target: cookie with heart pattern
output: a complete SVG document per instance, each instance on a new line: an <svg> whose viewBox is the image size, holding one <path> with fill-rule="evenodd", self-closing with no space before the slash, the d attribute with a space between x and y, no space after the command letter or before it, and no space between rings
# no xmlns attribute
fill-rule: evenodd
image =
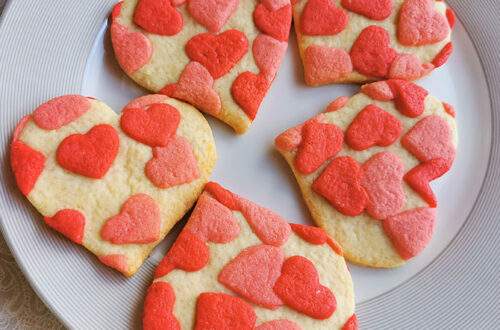
<svg viewBox="0 0 500 330"><path fill-rule="evenodd" d="M377 80L392 79L416 80L428 74L445 63L452 53L451 32L455 22L454 12L442 1L438 0L296 0L293 6L294 25L298 40L298 45L303 64L306 85L315 86L336 83L363 83Z"/></svg>
<svg viewBox="0 0 500 330"><path fill-rule="evenodd" d="M253 0L249 1L231 0L125 0L113 9L110 29L114 52L120 66L135 82L149 90L167 95L187 102L230 125L238 133L244 133L255 118L262 102L274 79L286 50L292 17L290 0Z"/></svg>
<svg viewBox="0 0 500 330"><path fill-rule="evenodd" d="M357 328L354 312L354 295L351 277L343 257L342 249L319 228L289 223L272 211L243 198L225 189L216 183L210 182L206 186L184 228L156 269L155 278L146 295L143 314L143 329L281 329L285 330L310 329L334 329Z"/></svg>
<svg viewBox="0 0 500 330"><path fill-rule="evenodd" d="M67 95L52 99L41 105L31 114L22 119L16 128L11 146L11 165L18 187L35 208L41 213L47 225L76 243L82 245L96 255L101 262L129 276L135 273L152 250L196 201L210 175L215 164L216 156L214 141L211 130L203 115L190 105L163 95L151 95L138 98L127 105L119 116L99 100L77 95Z"/></svg>
<svg viewBox="0 0 500 330"><path fill-rule="evenodd" d="M386 268L400 266L420 253L430 241L434 229L437 200L429 184L450 170L455 157L458 137L452 107L429 95L426 90L411 82L400 80L386 80L362 86L361 92L350 98L342 97L332 102L323 113L298 126L289 129L276 138L275 146L289 164L297 180L314 221L341 245L348 260L361 265ZM334 139L331 132L336 132Z"/></svg>

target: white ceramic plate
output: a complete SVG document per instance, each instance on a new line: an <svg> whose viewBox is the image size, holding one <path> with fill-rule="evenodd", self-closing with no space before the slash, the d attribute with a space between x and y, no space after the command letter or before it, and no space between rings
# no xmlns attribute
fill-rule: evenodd
<svg viewBox="0 0 500 330"><path fill-rule="evenodd" d="M152 271L175 236L180 226L157 248L138 274L129 280L100 265L91 255L45 228L36 212L16 189L8 164L8 146L15 123L40 103L53 96L73 92L100 98L118 112L130 99L146 93L124 75L114 60L107 30L107 17L114 1L94 0L61 0L56 2L38 1L10 1L0 27L0 154L2 161L0 196L0 215L3 232L19 264L34 288L44 301L67 326L77 328L129 328L139 326L143 295L151 279ZM494 13L500 13L498 1L485 1L480 7L454 0L449 2L465 25L458 23L453 36L455 52L448 64L421 82L432 94L456 106L460 140L457 160L451 172L433 185L440 202L437 228L432 242L424 252L404 267L393 270L376 270L358 267L351 268L356 290L357 313L363 328L487 328L499 323L498 297L499 243L498 201L495 197L499 191L499 159L495 151L499 146L498 90L499 74L498 45L493 42L498 34ZM278 133L305 120L321 110L335 97L357 93L358 86L331 86L310 89L303 84L301 66L293 36L286 58L253 126L247 134L238 137L222 123L209 119L215 135L219 158L213 178L234 191L276 211L293 222L310 223L308 213L288 166L273 149L272 142Z"/></svg>

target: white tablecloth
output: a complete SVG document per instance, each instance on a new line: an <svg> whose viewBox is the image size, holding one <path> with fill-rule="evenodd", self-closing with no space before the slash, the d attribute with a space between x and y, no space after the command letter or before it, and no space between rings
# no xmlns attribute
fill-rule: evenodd
<svg viewBox="0 0 500 330"><path fill-rule="evenodd" d="M25 279L8 248L2 235L0 233L0 329L57 329L62 328L61 324L52 314L38 297ZM0 0L0 14L5 4L6 0Z"/></svg>

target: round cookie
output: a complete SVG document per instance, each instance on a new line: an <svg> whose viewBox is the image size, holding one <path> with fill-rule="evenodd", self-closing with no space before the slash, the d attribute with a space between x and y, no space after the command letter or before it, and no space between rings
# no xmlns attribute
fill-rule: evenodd
<svg viewBox="0 0 500 330"><path fill-rule="evenodd" d="M290 0L250 0L246 1L232 0L126 0L116 6L112 13L111 24L111 38L116 58L123 69L135 82L151 91L164 94L187 102L230 125L238 133L244 133L254 120L263 99L271 85L286 50L292 16Z"/></svg>
<svg viewBox="0 0 500 330"><path fill-rule="evenodd" d="M201 192L211 173L216 161L215 145L211 130L205 118L191 106L163 95L150 95L134 100L123 109L119 116L101 101L77 95L68 95L55 98L41 105L30 115L22 119L15 130L11 147L11 165L18 187L31 203L42 215L46 224L74 242L82 245L95 254L101 262L129 276L135 273L152 250L192 206Z"/></svg>
<svg viewBox="0 0 500 330"><path fill-rule="evenodd" d="M292 169L314 220L321 227L341 245L348 260L361 265L376 267L397 267L420 253L430 241L434 230L437 201L429 183L446 173L451 167L454 160L458 140L453 108L429 95L426 90L413 83L401 80L388 80L361 86L361 92L351 98L342 97L334 101L328 106L327 111L296 127L289 129L276 138L275 145Z"/></svg>
<svg viewBox="0 0 500 330"><path fill-rule="evenodd" d="M144 329L261 329L281 329L285 330L308 329L357 329L357 321L354 312L354 295L352 281L340 247L319 228L287 223L283 218L269 210L240 197L211 182L206 187L185 227L156 269L154 282L148 290L144 303L143 322Z"/></svg>
<svg viewBox="0 0 500 330"><path fill-rule="evenodd" d="M296 0L293 6L294 25L298 40L298 45L304 68L304 74L306 85L315 86L333 83L346 83L350 82L361 83L377 80L390 79L416 80L428 74L433 70L443 65L452 53L451 31L455 23L455 14L443 1L436 0Z"/></svg>

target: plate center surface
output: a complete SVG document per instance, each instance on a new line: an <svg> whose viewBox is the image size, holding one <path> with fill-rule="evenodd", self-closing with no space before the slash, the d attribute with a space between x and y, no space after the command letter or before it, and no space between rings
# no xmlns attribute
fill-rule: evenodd
<svg viewBox="0 0 500 330"><path fill-rule="evenodd" d="M381 270L350 266L355 286L357 304L365 302L398 286L417 274L429 264L446 248L465 222L479 193L485 175L489 157L491 138L491 108L485 77L475 49L463 26L458 22L453 37L455 52L446 66L435 71L431 76L418 82L435 96L455 106L459 131L459 143L457 159L451 171L445 177L432 184L439 201L437 229L431 242L423 253L403 267L391 270ZM256 120L246 135L238 136L226 125L212 118L208 119L215 136L218 154L218 160L212 180L219 182L235 192L277 212L292 222L312 224L310 217L291 172L284 160L273 148L273 140L281 131L298 124L322 111L331 100L342 95L351 96L359 90L359 86L351 85L327 86L316 88L306 87L303 82L301 65L293 32L286 57L270 91L263 103ZM81 94L95 97L105 102L118 112L132 99L147 93L124 74L115 61L106 24L99 33L88 61ZM167 245L174 239L178 231L174 231L168 237L165 243L155 250L151 258L156 263L161 259Z"/></svg>

